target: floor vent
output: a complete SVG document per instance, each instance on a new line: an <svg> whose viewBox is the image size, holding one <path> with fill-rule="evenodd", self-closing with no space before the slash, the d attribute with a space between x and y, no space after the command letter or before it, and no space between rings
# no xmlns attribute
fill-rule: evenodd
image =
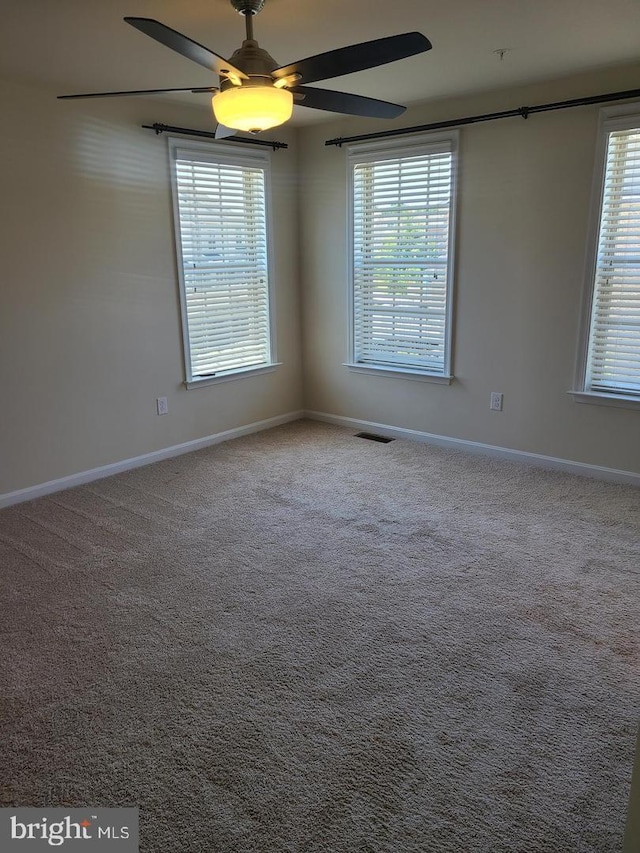
<svg viewBox="0 0 640 853"><path fill-rule="evenodd" d="M380 435L366 432L360 432L354 437L357 437L381 443L389 443L395 440L395 439Z"/></svg>

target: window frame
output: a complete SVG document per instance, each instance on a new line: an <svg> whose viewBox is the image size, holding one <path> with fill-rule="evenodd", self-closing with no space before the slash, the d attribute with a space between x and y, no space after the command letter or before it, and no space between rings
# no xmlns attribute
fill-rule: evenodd
<svg viewBox="0 0 640 853"><path fill-rule="evenodd" d="M273 269L273 258L271 170L271 151L251 149L228 142L195 140L168 135L167 141L169 161L173 219L174 248L179 291L185 380L183 384L190 390L274 371L280 364L277 359L275 325L275 291ZM268 340L268 363L225 370L213 376L193 376L185 283L176 168L176 153L177 149L188 150L204 155L202 160L224 165L244 166L262 169L264 175L265 237L267 260Z"/></svg>
<svg viewBox="0 0 640 853"><path fill-rule="evenodd" d="M453 354L453 329L457 230L460 130L455 129L444 132L429 132L410 135L401 139L379 140L348 145L346 161L347 177L347 241L348 263L348 356L343 365L353 372L449 385L454 378L452 370ZM430 149L441 146L444 142L451 146L451 197L449 211L449 227L447 253L447 275L443 373L437 372L420 367L356 361L355 344L355 303L354 166L361 163L429 153Z"/></svg>
<svg viewBox="0 0 640 853"><path fill-rule="evenodd" d="M599 114L595 155L595 164L590 204L584 282L574 386L569 393L576 402L625 408L640 409L640 391L636 394L622 393L593 389L588 385L589 358L597 274L597 263L605 185L609 134L613 131L640 128L640 101L601 109Z"/></svg>

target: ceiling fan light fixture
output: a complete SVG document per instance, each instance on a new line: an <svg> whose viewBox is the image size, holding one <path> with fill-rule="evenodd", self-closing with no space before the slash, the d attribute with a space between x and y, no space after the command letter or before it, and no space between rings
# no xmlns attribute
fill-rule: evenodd
<svg viewBox="0 0 640 853"><path fill-rule="evenodd" d="M212 108L219 125L216 139L231 135L226 129L256 132L279 126L291 118L294 98L306 107L336 113L377 118L396 118L405 111L405 107L377 99L341 92L310 87L312 83L373 68L428 51L432 46L429 40L419 32L409 32L376 39L328 51L281 66L255 41L253 33L253 20L263 7L266 0L231 0L231 4L245 19L246 38L228 60L185 35L151 18L127 16L125 22L152 39L220 77L220 93L213 97ZM214 86L206 87L119 91L60 96L66 98L96 98L153 94L177 91L213 92Z"/></svg>
<svg viewBox="0 0 640 853"><path fill-rule="evenodd" d="M258 132L283 124L291 118L293 110L293 95L289 90L269 85L262 86L243 86L228 88L214 95L212 99L213 112L218 123L230 128L248 132Z"/></svg>

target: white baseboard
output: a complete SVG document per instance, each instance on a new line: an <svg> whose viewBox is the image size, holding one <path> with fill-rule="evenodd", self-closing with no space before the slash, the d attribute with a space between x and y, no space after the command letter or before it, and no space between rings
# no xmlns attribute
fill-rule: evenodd
<svg viewBox="0 0 640 853"><path fill-rule="evenodd" d="M640 473L620 470L518 450L424 432L314 411L305 411L305 417L309 419L376 433L391 437L416 441L451 449L455 449L536 466L547 469L560 471L603 480L636 486L640 486Z"/></svg>
<svg viewBox="0 0 640 853"><path fill-rule="evenodd" d="M296 411L246 425L205 437L155 451L136 457L74 474L8 493L0 494L0 508L41 497L59 491L81 485L126 471L208 447L209 446L268 429L297 420L305 416L303 411Z"/></svg>
<svg viewBox="0 0 640 853"><path fill-rule="evenodd" d="M294 411L283 415L253 423L149 453L0 495L0 508L6 507L90 482L240 437L304 418L333 424L349 428L379 433L391 437L405 439L538 466L608 481L640 486L640 474L558 458L424 432L314 411Z"/></svg>

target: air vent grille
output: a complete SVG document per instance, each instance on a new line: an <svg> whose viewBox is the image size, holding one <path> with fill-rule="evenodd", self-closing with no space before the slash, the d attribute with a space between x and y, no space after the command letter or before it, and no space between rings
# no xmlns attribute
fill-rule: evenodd
<svg viewBox="0 0 640 853"><path fill-rule="evenodd" d="M391 442L395 440L395 439L380 435L366 432L361 432L354 436L368 440L386 444Z"/></svg>

